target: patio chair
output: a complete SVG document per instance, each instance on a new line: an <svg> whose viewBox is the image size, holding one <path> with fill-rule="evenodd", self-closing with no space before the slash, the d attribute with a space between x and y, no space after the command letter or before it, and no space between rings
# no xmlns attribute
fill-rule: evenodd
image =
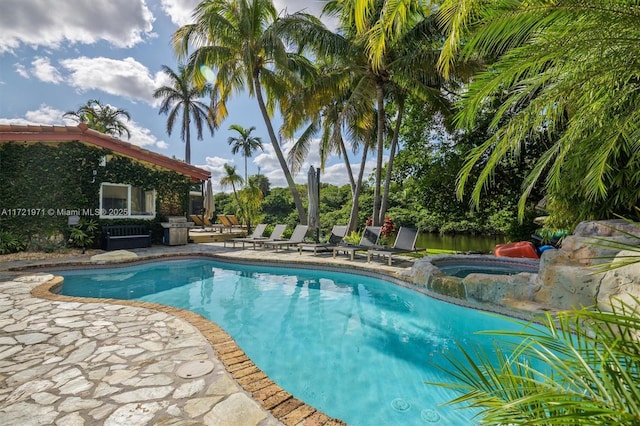
<svg viewBox="0 0 640 426"><path fill-rule="evenodd" d="M229 220L226 215L220 214L218 214L217 217L218 220L221 224L223 228L223 229L227 229L230 233L233 227L232 223Z"/></svg>
<svg viewBox="0 0 640 426"><path fill-rule="evenodd" d="M302 225L298 224L295 228L291 236L288 240L270 240L259 242L264 248L273 248L277 251L279 247L287 246L287 250L291 245L296 245L304 241L304 239L309 229L309 225Z"/></svg>
<svg viewBox="0 0 640 426"><path fill-rule="evenodd" d="M381 226L366 226L360 241L357 245L342 243L336 245L333 249L333 256L335 259L337 252L343 252L350 255L350 260L353 261L356 251L368 250L374 248L382 248L377 245L381 230Z"/></svg>
<svg viewBox="0 0 640 426"><path fill-rule="evenodd" d="M303 250L313 250L313 254L316 255L320 251L329 251L338 244L342 241L347 232L348 226L340 225L334 225L332 229L331 234L327 242L323 243L302 243L298 244L298 250L301 255Z"/></svg>
<svg viewBox="0 0 640 426"><path fill-rule="evenodd" d="M388 265L392 266L392 256L397 254L421 251L423 249L414 247L419 233L419 228L400 227L393 246L388 248L377 248L368 250L367 255L367 261L370 262L372 256L380 256L388 258Z"/></svg>
<svg viewBox="0 0 640 426"><path fill-rule="evenodd" d="M236 216L237 215L225 215L232 227L245 229L246 227L245 225L241 224Z"/></svg>
<svg viewBox="0 0 640 426"><path fill-rule="evenodd" d="M234 238L224 241L225 248L227 242L232 242L234 248L236 242L242 242L244 249L244 244L248 242L252 242L258 239L267 239L270 237L263 237L262 235L266 229L267 224L258 224L254 229L251 235L244 237Z"/></svg>
<svg viewBox="0 0 640 426"><path fill-rule="evenodd" d="M196 227L190 229L191 232L207 232L217 230L222 232L222 225L218 224L212 224L208 218L197 215L189 215L190 220L195 223Z"/></svg>
<svg viewBox="0 0 640 426"><path fill-rule="evenodd" d="M212 223L210 219L206 216L202 219L205 226L209 230L216 230L222 233L224 228L224 225L216 223Z"/></svg>
<svg viewBox="0 0 640 426"><path fill-rule="evenodd" d="M269 237L261 237L263 236L252 238L254 237L237 238L235 242L242 242L244 247L246 243L251 243L255 250L256 246L267 241L279 241L283 240L282 235L286 229L287 225L285 224L275 224L274 228ZM257 228L259 225L255 227Z"/></svg>

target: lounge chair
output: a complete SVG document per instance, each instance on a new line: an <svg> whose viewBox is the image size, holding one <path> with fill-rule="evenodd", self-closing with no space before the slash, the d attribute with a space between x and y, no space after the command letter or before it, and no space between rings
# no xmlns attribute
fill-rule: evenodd
<svg viewBox="0 0 640 426"><path fill-rule="evenodd" d="M283 224L275 224L274 228L269 237L262 237L250 238L248 237L235 239L235 242L243 242L243 248L246 243L252 243L254 250L258 244L259 245L267 241L279 241L283 240L282 235L286 229L287 225Z"/></svg>
<svg viewBox="0 0 640 426"><path fill-rule="evenodd" d="M203 222L206 228L210 230L216 230L222 233L223 231L224 226L220 224L214 223L211 222L209 218L205 216L204 218L203 216Z"/></svg>
<svg viewBox="0 0 640 426"><path fill-rule="evenodd" d="M232 242L234 248L236 242L242 242L244 248L245 243L254 241L260 239L266 240L270 237L263 237L262 235L266 229L267 224L257 224L252 234L245 237L235 238L230 239L224 241L225 248L227 242Z"/></svg>
<svg viewBox="0 0 640 426"><path fill-rule="evenodd" d="M419 228L400 227L393 246L389 248L370 249L367 253L367 261L370 262L372 256L380 256L388 258L388 265L392 266L392 256L398 254L403 253L416 252L424 249L414 247L419 233Z"/></svg>
<svg viewBox="0 0 640 426"><path fill-rule="evenodd" d="M208 218L197 215L190 215L189 217L195 224L198 228L192 228L191 231L201 232L205 232L217 230L222 232L222 225L216 224L212 224Z"/></svg>
<svg viewBox="0 0 640 426"><path fill-rule="evenodd" d="M236 216L237 215L225 215L232 227L245 229L247 227L246 226L241 224Z"/></svg>
<svg viewBox="0 0 640 426"><path fill-rule="evenodd" d="M218 214L217 217L218 220L221 224L223 228L228 230L230 233L233 227L232 223L229 220L226 215Z"/></svg>
<svg viewBox="0 0 640 426"><path fill-rule="evenodd" d="M328 251L330 250L342 241L347 232L348 226L338 225L334 225L332 229L331 234L327 242L323 243L302 243L298 244L298 250L301 255L303 250L313 250L313 254L316 255L320 251Z"/></svg>
<svg viewBox="0 0 640 426"><path fill-rule="evenodd" d="M353 261L356 251L368 250L374 248L382 248L377 245L381 230L381 226L367 226L364 231L359 244L355 245L343 243L336 245L333 249L333 256L335 259L337 252L343 252L350 255L350 260Z"/></svg>
<svg viewBox="0 0 640 426"><path fill-rule="evenodd" d="M297 225L294 230L291 236L288 240L270 240L259 242L264 248L273 248L277 251L279 247L285 246L288 248L292 245L296 245L304 241L309 228L309 225Z"/></svg>

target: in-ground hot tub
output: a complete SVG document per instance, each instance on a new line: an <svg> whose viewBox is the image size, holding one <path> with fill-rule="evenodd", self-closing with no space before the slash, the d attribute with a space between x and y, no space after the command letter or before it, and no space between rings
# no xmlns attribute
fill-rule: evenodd
<svg viewBox="0 0 640 426"><path fill-rule="evenodd" d="M431 263L446 275L452 276L460 278L464 278L471 274L477 273L495 275L512 275L524 272L529 273L537 273L539 268L539 260L519 258L510 258L491 256L447 256L439 258L433 258Z"/></svg>
<svg viewBox="0 0 640 426"><path fill-rule="evenodd" d="M486 255L440 255L442 256L426 257L415 262L411 273L414 284L425 287L429 291L442 295L472 302L480 302L506 306L515 300L522 301L532 301L535 293L537 276L540 262L534 259L509 258Z"/></svg>

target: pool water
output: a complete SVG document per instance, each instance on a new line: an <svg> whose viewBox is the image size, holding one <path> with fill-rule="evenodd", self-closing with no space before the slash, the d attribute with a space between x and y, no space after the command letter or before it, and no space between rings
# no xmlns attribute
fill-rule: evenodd
<svg viewBox="0 0 640 426"><path fill-rule="evenodd" d="M505 318L446 303L379 279L346 273L232 264L208 260L181 260L149 263L122 268L60 272L64 279L61 294L77 296L104 297L154 302L190 310L208 318L223 327L255 363L278 384L296 397L334 417L339 418L354 426L405 425L473 425L471 418L475 412L469 409L462 410L439 405L454 398L454 392L424 383L450 381L432 364L443 362L442 354L449 350L456 351L455 341L467 348L473 344L483 346L489 354L494 350L490 337L473 334L481 330L512 330L519 326Z"/></svg>

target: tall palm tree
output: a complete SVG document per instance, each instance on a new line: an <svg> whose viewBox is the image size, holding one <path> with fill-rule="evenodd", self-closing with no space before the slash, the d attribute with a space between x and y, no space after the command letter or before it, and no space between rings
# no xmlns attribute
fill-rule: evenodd
<svg viewBox="0 0 640 426"><path fill-rule="evenodd" d="M534 133L541 131L553 136L551 146L540 158L524 183L518 211L523 214L527 197L538 184L545 187L551 207L558 206L561 210L551 211L551 218L566 225L597 216L603 218L613 213L632 214L634 206L640 204L640 192L627 189L640 187L640 97L638 77L640 73L640 48L636 40L640 39L640 11L635 0L575 0L512 2L478 2L471 0L446 0L441 8L441 19L448 33L441 65L446 72L456 58L480 57L489 63L487 71L475 77L463 99L458 123L461 128L473 127L487 100L498 99L502 103L493 121L494 135L471 153L460 174L458 190L461 195L474 167L482 160L486 164L474 186L473 199L478 203L484 186L490 183L495 167L508 156L517 155Z"/></svg>
<svg viewBox="0 0 640 426"><path fill-rule="evenodd" d="M128 122L131 119L129 114L126 110L102 104L100 100L92 99L84 105L80 107L75 111L69 111L63 114L63 117L69 118L79 123L87 124L89 128L113 136L120 137L126 133L128 140L130 137L130 131L123 121L124 117Z"/></svg>
<svg viewBox="0 0 640 426"><path fill-rule="evenodd" d="M244 178L245 184L248 184L247 167L247 159L252 156L252 153L258 149L264 150L263 149L262 141L260 137L251 136L251 133L255 130L255 126L251 126L250 128L244 128L240 125L234 124L229 127L229 130L234 130L239 133L237 137L230 136L227 141L229 145L232 145L232 152L234 155L241 151L244 158L245 177Z"/></svg>
<svg viewBox="0 0 640 426"><path fill-rule="evenodd" d="M244 182L242 177L238 174L236 166L232 166L225 162L224 169L226 174L220 179L220 183L223 188L231 185L234 195L234 197L239 208L241 208L241 206L237 191L236 186L241 186Z"/></svg>
<svg viewBox="0 0 640 426"><path fill-rule="evenodd" d="M303 32L299 29L307 23L320 23L317 18L301 13L280 17L271 0L205 0L196 7L193 16L195 23L183 26L176 31L173 38L174 48L180 58L188 57L191 69L209 67L215 71L215 107L214 111L216 123L220 123L227 115L226 103L233 94L245 90L257 101L271 142L292 195L301 223L306 223L306 215L300 196L272 125L271 117L275 109L285 96L298 90L304 79L314 72L314 66L296 49L290 49L291 41ZM196 73L196 77L202 84L206 78L200 73ZM189 56L189 51L192 46L196 48Z"/></svg>
<svg viewBox="0 0 640 426"><path fill-rule="evenodd" d="M191 122L195 121L198 140L203 140L203 129L205 124L212 134L215 126L209 112L209 106L202 102L201 99L211 94L212 88L209 84L195 85L191 75L185 66L179 65L177 73L164 64L162 70L171 79L171 86L164 86L155 90L153 94L154 98L162 98L159 114L168 114L167 123L167 132L170 136L180 112L182 112L181 131L181 137L185 143L185 162L191 164Z"/></svg>
<svg viewBox="0 0 640 426"><path fill-rule="evenodd" d="M395 38L390 38L381 64L376 64L371 58L368 51L371 32L358 32L358 22L374 26L378 15L384 12L384 2L380 0L375 2L372 15L358 14L357 0L332 0L325 5L324 13L338 16L340 23L339 32L332 37L319 37L317 32L304 41L316 47L317 51L328 53L333 58L339 58L342 73L348 80L332 77L333 93L326 87L314 91L322 96L328 94L339 99L349 92L343 114L357 111L361 117L369 117L363 110L376 110L376 122L367 124L369 130L376 129L375 155L376 159L373 214L373 224L382 224L385 215L393 162L393 154L387 165L388 171L383 193L382 184L383 157L386 139L391 140L393 153L396 149L402 117L403 99L408 93L447 110L448 103L440 90L445 83L435 66L439 56L439 42L442 36L437 29L434 19L423 9L416 9L404 27L396 29ZM395 131L390 132L387 125L386 104L395 101L398 112ZM339 75L340 71L335 66L330 72ZM324 83L321 78L316 85Z"/></svg>

